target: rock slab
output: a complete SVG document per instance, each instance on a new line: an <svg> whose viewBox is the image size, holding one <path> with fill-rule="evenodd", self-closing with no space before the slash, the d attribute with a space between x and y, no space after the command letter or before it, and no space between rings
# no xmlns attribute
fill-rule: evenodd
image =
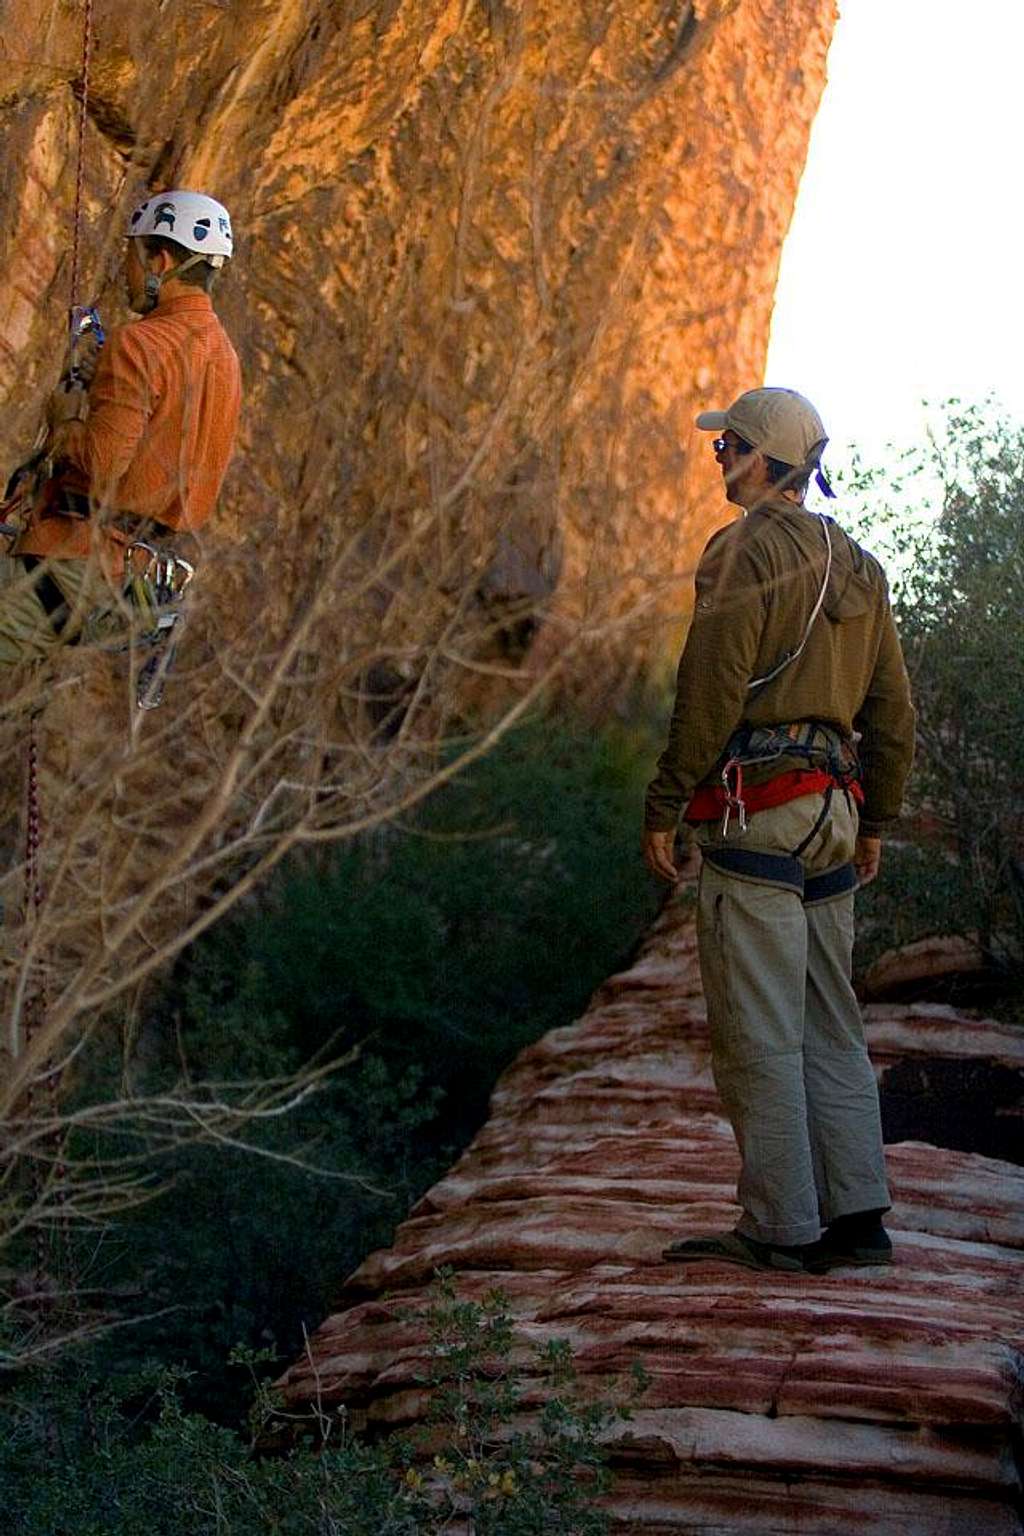
<svg viewBox="0 0 1024 1536"><path fill-rule="evenodd" d="M1005 1536L1020 1530L1021 1476L1016 1453L1021 1416L1024 1268L1024 1173L1017 1167L975 1154L910 1141L888 1147L897 1261L892 1269L841 1270L824 1277L769 1275L713 1266L672 1267L659 1258L665 1241L681 1233L727 1227L735 1221L736 1149L714 1094L691 911L683 898L665 909L632 969L603 985L578 1024L551 1033L519 1056L496 1088L490 1119L457 1165L424 1197L389 1249L372 1255L343 1287L337 1310L314 1335L309 1354L282 1378L289 1400L345 1404L363 1425L406 1425L423 1411L424 1336L399 1315L423 1300L437 1267L450 1267L464 1296L504 1289L525 1342L569 1339L583 1385L599 1392L638 1360L651 1380L638 1412L612 1436L615 1530L624 1533L793 1533L842 1536L865 1530L925 1536ZM921 1029L929 1057L989 1053L1024 1067L1024 1036L953 1011L874 1007L868 1022L882 1078Z"/></svg>

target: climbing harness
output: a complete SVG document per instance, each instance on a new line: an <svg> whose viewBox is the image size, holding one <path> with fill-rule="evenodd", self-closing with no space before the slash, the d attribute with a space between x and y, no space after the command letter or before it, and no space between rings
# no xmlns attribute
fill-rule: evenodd
<svg viewBox="0 0 1024 1536"><path fill-rule="evenodd" d="M744 724L736 731L725 748L720 776L723 801L721 836L727 837L733 814L737 817L739 834L747 830L747 809L743 794L743 768L772 763L784 757L803 760L809 770L816 770L828 776L822 813L808 837L794 853L801 853L820 828L828 811L833 790L838 784L847 798L859 783L860 769L855 746L838 728L826 722L804 721L785 725L757 727Z"/></svg>
<svg viewBox="0 0 1024 1536"><path fill-rule="evenodd" d="M733 814L737 818L739 834L747 830L747 810L743 795L743 767L769 763L783 756L800 758L828 773L832 782L828 786L822 815L809 837L797 852L801 852L818 830L827 812L834 784L839 783L847 795L859 772L854 748L835 728L823 723L810 721L787 726L760 727L741 726L726 746L721 774L723 808L721 835L727 837ZM766 672L747 683L747 693L760 689L776 678L803 653L815 622L823 606L832 569L833 553L828 521L822 513L815 513L823 535L826 552L823 577L817 597L799 643Z"/></svg>
<svg viewBox="0 0 1024 1536"><path fill-rule="evenodd" d="M845 862L819 874L807 875L799 856L729 846L721 847L703 847L702 854L705 861L723 873L760 884L779 885L797 895L805 907L819 905L846 895L855 889L858 882L853 862Z"/></svg>

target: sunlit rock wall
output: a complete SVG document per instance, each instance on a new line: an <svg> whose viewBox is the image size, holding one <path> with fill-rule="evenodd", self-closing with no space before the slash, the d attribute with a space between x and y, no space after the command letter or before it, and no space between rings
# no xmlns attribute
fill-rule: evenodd
<svg viewBox="0 0 1024 1536"><path fill-rule="evenodd" d="M761 380L778 262L823 81L836 0L416 0L162 0L161 5L98 0L86 152L82 290L116 320L122 297L115 277L125 210L147 189L182 183L212 191L232 207L241 241L219 301L244 360L247 396L242 445L223 503L219 527L273 562L277 590L286 594L315 549L324 518L365 530L432 508L441 529L424 575L447 590L471 582L484 606L549 598L573 616L669 612L681 602L694 553L725 514L709 452L690 430L693 411ZM0 299L0 459L8 469L34 437L41 404L57 369L68 288L83 6L64 0L8 0L0 48L0 233L4 278ZM624 626L617 642L626 670L653 642Z"/></svg>

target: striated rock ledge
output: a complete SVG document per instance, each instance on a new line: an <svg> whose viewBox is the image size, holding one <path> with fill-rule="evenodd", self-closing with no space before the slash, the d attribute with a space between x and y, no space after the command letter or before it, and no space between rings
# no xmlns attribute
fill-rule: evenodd
<svg viewBox="0 0 1024 1536"><path fill-rule="evenodd" d="M408 1424L423 1410L424 1335L398 1316L424 1293L437 1266L451 1266L466 1296L500 1287L509 1295L523 1341L570 1340L582 1381L599 1391L637 1359L652 1382L634 1421L613 1433L616 1531L641 1533L846 1533L868 1529L910 1536L1001 1536L1020 1530L1021 1474L1014 1452L1021 1411L1024 1269L1024 1171L993 1159L909 1141L889 1148L898 1261L892 1270L849 1270L818 1278L773 1276L709 1266L687 1269L661 1263L660 1248L672 1234L731 1225L737 1156L713 1090L693 928L684 902L665 911L632 969L603 985L578 1024L553 1032L521 1055L497 1086L489 1122L451 1172L425 1196L389 1250L372 1255L343 1287L338 1306L282 1381L289 1400L347 1404L356 1424ZM985 1058L1024 1068L1024 1035L949 1010L876 1007L868 1025L882 1079L905 1052Z"/></svg>

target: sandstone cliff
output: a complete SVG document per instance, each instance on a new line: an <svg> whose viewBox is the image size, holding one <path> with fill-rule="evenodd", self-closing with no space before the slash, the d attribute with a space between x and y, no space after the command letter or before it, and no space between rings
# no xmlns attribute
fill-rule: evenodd
<svg viewBox="0 0 1024 1536"><path fill-rule="evenodd" d="M570 685L603 701L674 641L671 622L685 609L693 554L724 511L710 454L689 428L694 409L760 379L778 261L824 76L835 0L319 0L92 0L95 30L86 121L80 299L96 297L109 323L121 317L120 248L126 213L148 188L201 185L231 205L240 239L218 301L245 365L246 405L239 454L211 529L165 711L143 720L132 712L132 659L74 651L0 710L1 901L17 912L16 826L27 705L42 699L44 933L17 938L17 1002L8 1047L17 1056L35 952L48 955L50 1010L23 1072L64 1051L67 1028L129 993L242 888L288 852L374 825L423 793L450 717L528 693L553 660L570 669ZM0 461L9 469L33 439L43 400L58 371L69 288L84 2L7 0L0 44L0 228L5 278L0 304ZM580 657L600 643L604 665Z"/></svg>
<svg viewBox="0 0 1024 1536"><path fill-rule="evenodd" d="M573 612L619 610L654 593L678 605L695 550L724 514L712 465L691 438L693 411L761 379L777 267L823 79L836 0L515 0L217 0L163 0L156 6L97 0L85 174L84 287L116 318L118 239L126 210L145 189L174 184L206 187L232 206L241 240L222 306L243 354L248 390L243 442L220 522L274 563L280 604L300 580L295 541L307 552L324 520L379 536L379 524L429 505L444 514L423 575L444 586L473 578L484 603L542 599L558 588ZM66 301L82 5L12 0L4 7L0 228L6 282L0 300L0 460L9 466L34 433L42 397L54 374Z"/></svg>
<svg viewBox="0 0 1024 1536"><path fill-rule="evenodd" d="M497 1086L489 1122L453 1170L425 1196L389 1250L374 1254L342 1287L338 1305L283 1381L290 1402L346 1403L357 1424L406 1425L424 1411L424 1334L411 1321L437 1267L450 1266L460 1294L477 1297L497 1286L508 1294L521 1336L533 1344L566 1337L574 1348L581 1381L599 1394L639 1360L652 1382L634 1418L612 1438L615 1530L642 1536L697 1532L851 1536L866 1529L906 1536L1010 1536L1019 1531L1020 1472L1016 1458L1024 1334L1019 1311L1024 1269L1024 1180L1020 1167L907 1139L888 1148L896 1263L893 1269L838 1270L820 1279L661 1263L660 1250L673 1235L728 1228L735 1220L736 1149L714 1092L691 914L675 904L658 921L633 969L607 982L577 1025L555 1031L522 1054ZM1024 1080L1024 1044L1018 1031L941 1008L875 1005L867 1012L869 1039L883 1085L902 1061L999 1064L1015 1076L1017 1117ZM526 1407L538 1387L527 1369Z"/></svg>

